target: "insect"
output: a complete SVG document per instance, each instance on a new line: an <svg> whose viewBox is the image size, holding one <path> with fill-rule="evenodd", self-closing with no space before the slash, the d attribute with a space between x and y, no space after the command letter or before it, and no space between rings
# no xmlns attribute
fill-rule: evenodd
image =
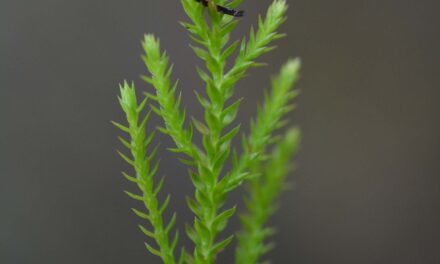
<svg viewBox="0 0 440 264"><path fill-rule="evenodd" d="M219 12L228 15L236 17L240 17L244 16L244 11L242 10L237 10L225 7L218 5L216 5L218 13ZM204 6L208 6L208 0L196 0L194 1L201 2Z"/></svg>

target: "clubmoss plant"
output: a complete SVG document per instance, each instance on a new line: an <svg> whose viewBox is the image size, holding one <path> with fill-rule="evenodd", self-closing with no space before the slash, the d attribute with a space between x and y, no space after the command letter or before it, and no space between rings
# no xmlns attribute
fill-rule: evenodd
<svg viewBox="0 0 440 264"><path fill-rule="evenodd" d="M145 53L142 57L148 73L141 77L154 88L144 93L144 97L139 103L134 85L124 82L120 87L119 103L126 115L128 126L113 122L117 127L128 134L129 139L119 138L123 145L129 149L131 156L119 153L134 169L134 176L123 173L125 177L139 187L140 195L126 191L128 196L143 203L144 211L133 209L134 213L149 223L149 227L140 226L140 230L154 241L155 245L146 244L148 251L157 256L165 263L187 263L206 264L215 263L216 257L233 239L235 235L224 236L223 232L230 218L235 215L236 207L225 208L225 202L229 194L244 183L247 191L245 202L247 210L241 216L243 227L238 233L238 242L236 252L236 263L248 264L257 263L272 246L265 241L274 230L267 227L267 220L275 211L277 198L284 189L286 176L290 170L291 159L297 148L300 134L296 128L288 128L280 137L277 132L288 124L284 117L293 109L291 102L299 93L293 89L297 80L300 66L299 59L289 60L273 80L271 88L257 112L257 117L251 122L249 134L242 137L241 149L235 149L230 143L240 131L240 125L232 127L242 100L234 98L234 88L237 82L245 77L250 68L264 65L255 61L260 56L274 49L271 43L285 35L276 32L286 19L285 15L287 8L285 0L276 0L269 6L266 16L259 18L257 30L252 28L248 37L241 40L230 42L230 35L239 23L239 19L222 13L219 6L231 11L240 6L242 0L225 1L221 0L180 0L190 22L180 23L189 31L192 41L191 47L195 53L205 64L205 68L196 68L198 74L205 84L204 93L194 93L204 110L204 120L192 118L190 123L182 106L178 83L171 80L172 70L167 53L161 50L159 40L150 34L146 34L142 43ZM195 194L187 198L188 207L195 214L194 222L186 227L186 234L195 245L191 253L182 249L178 257L176 251L179 238L178 232L171 234L176 218L175 214L168 220L163 215L170 201L169 195L164 201L159 201L158 196L164 181L156 176L159 163L155 161L157 146L149 148L154 136L154 129L147 130L151 110L163 119L163 126L156 129L171 137L176 145L168 150L180 156L180 160L189 167L189 176L195 188ZM193 138L194 131L201 134L202 144L198 147ZM236 53L232 66L227 68L226 63ZM225 163L232 161L232 169L226 170ZM152 101L147 112L147 100Z"/></svg>

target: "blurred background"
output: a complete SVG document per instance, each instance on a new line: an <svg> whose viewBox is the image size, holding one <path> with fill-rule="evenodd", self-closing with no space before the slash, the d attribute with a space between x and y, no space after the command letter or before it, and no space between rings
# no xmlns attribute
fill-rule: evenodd
<svg viewBox="0 0 440 264"><path fill-rule="evenodd" d="M289 177L296 187L283 195L280 210L270 222L280 230L274 238L278 246L267 256L276 263L324 264L440 263L440 124L439 85L440 3L433 0L410 1L402 0L361 1L357 0L315 1L291 0L288 15L289 19L282 29L289 36L277 42L279 48L261 59L268 67L251 70L248 77L239 83L236 97L245 97L238 121L247 124L270 81L270 77L288 57L301 57L303 63L302 78L298 86L302 92L296 103L298 108L290 119L303 130L302 148L295 162L299 169ZM160 37L175 66L174 78L179 78L185 105L193 116L201 116L192 91L203 89L194 69L200 63L188 46L189 37L178 21L187 20L178 1L140 0L75 0L48 0L30 1L0 0L0 263L4 264L99 263L159 263L158 259L149 255L141 244L146 239L136 228L140 221L129 209L139 205L123 194L122 190L134 188L120 176L120 171L129 169L114 151L123 147L116 141L120 132L110 124L110 120L123 121L123 115L117 103L118 83L125 79L135 81L139 90L152 90L138 79L145 70L140 59L141 50L140 41L144 33L153 32ZM178 211L180 223L192 221L183 198L193 192L186 170L171 153L161 150L161 174L167 175L166 190L174 194L170 209ZM247 33L250 25L256 24L257 15L265 11L270 2L246 0L242 7L247 12L234 37ZM218 263L232 263L233 252L230 248L221 255ZM229 201L230 205L238 203L243 193L236 190ZM172 145L165 135L157 137L164 148ZM239 227L235 219L225 235ZM158 124L159 118L152 118L151 129Z"/></svg>

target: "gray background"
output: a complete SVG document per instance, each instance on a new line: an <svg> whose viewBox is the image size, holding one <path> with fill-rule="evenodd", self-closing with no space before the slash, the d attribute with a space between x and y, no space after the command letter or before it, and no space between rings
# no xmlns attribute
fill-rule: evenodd
<svg viewBox="0 0 440 264"><path fill-rule="evenodd" d="M269 254L274 263L369 263L440 263L439 197L440 185L439 63L439 1L378 0L368 1L350 0L318 1L290 0L289 20L282 29L289 37L277 42L278 49L262 59L269 67L254 70L237 86L237 95L246 97L238 120L246 124L269 81L269 77L290 56L300 56L304 63L297 111L290 117L302 128L304 135L301 152L296 161L299 167L291 179L296 188L283 196L281 209L271 221L281 230L275 237L277 248ZM118 173L128 167L115 154L115 148L121 148L116 139L120 132L110 125L109 120L122 120L122 114L116 102L117 84L124 79L135 80L139 89L151 89L137 78L144 70L140 57L140 40L145 32L153 32L160 37L175 64L174 78L179 78L184 95L184 102L190 113L199 117L201 108L196 106L192 90L202 88L193 68L199 63L188 47L188 35L176 22L186 20L178 1L140 0L117 1L113 0L45 0L33 1L1 0L0 5L0 116L0 264L103 263L158 263L157 259L147 254L141 242L145 239L134 225L140 221L129 211L136 203L123 195L122 190L132 188ZM167 174L166 190L173 193L172 210L178 210L180 221L191 221L183 199L192 189L184 168L173 156L163 150L161 174ZM255 24L257 14L264 11L270 1L247 0L243 6L247 13L240 26L236 37L247 31L250 24ZM220 257L219 263L231 263L232 250L228 250ZM229 204L238 203L242 193L234 192ZM172 145L165 136L159 136L164 148Z"/></svg>

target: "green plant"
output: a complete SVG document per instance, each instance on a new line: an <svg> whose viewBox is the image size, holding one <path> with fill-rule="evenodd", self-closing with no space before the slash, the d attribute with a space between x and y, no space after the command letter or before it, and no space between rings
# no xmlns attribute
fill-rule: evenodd
<svg viewBox="0 0 440 264"><path fill-rule="evenodd" d="M134 213L150 223L150 229L140 226L140 230L156 242L156 247L146 245L148 250L162 259L163 263L214 263L217 255L232 241L233 235L225 239L218 239L237 207L224 208L228 193L247 182L246 212L242 215L243 230L238 233L238 243L236 254L236 263L256 263L272 246L265 244L266 238L274 231L266 226L267 220L275 211L277 198L283 189L285 177L289 171L291 157L297 148L300 133L294 128L288 128L284 135L277 136L277 131L288 123L284 118L293 108L290 102L299 94L293 88L297 80L300 65L299 60L289 60L273 80L271 89L258 111L257 117L251 123L249 136L243 135L241 150L235 150L230 143L240 131L240 125L230 128L236 117L242 99L233 99L235 84L246 75L248 68L264 65L254 61L263 54L273 50L272 42L284 36L276 32L285 20L286 4L285 0L275 0L270 6L265 17L259 17L257 30L252 29L248 38L229 43L230 35L240 21L217 12L216 5L224 5L230 8L237 8L243 0L209 0L206 8L200 2L193 0L181 0L182 5L191 22L180 23L190 32L193 43L191 47L199 58L205 63L206 69L197 68L197 72L205 84L205 94L195 93L204 110L204 121L193 119L188 123L185 110L181 106L181 96L177 90L178 84L171 81L172 70L167 54L161 50L159 40L152 35L146 35L142 43L145 53L142 57L150 74L141 77L154 88L152 92L145 92L143 101L138 103L134 85L125 82L121 85L119 101L128 122L128 126L113 122L116 126L129 135L129 139L120 138L121 142L131 151L131 157L118 153L134 168L135 176L124 174L127 179L137 184L142 194L127 193L131 198L143 202L146 212L133 209ZM177 232L171 238L170 233L176 220L175 214L167 223L162 217L170 201L169 196L162 203L157 199L164 180L155 179L158 163L154 161L157 147L147 154L155 132L148 133L146 129L150 112L145 114L147 100L151 100L150 109L164 120L164 125L156 129L172 138L175 145L170 151L184 155L181 161L190 167L190 177L195 188L193 198L187 198L188 206L195 216L194 223L186 226L186 233L195 245L192 254L183 249L178 259L175 252L179 236ZM193 128L202 136L202 146L195 145L193 138ZM226 61L239 49L231 67L226 68ZM232 161L232 169L225 171L226 161Z"/></svg>

